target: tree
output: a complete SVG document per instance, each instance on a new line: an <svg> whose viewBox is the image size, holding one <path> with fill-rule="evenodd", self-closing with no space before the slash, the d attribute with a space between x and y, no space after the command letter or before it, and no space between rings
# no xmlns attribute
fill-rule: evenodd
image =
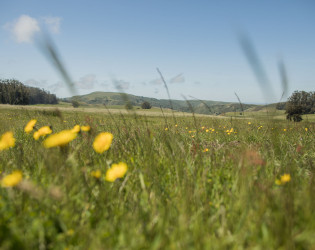
<svg viewBox="0 0 315 250"><path fill-rule="evenodd" d="M286 118L291 121L292 119L294 122L298 122L302 121L302 115L307 114L314 114L315 112L315 92L295 91L289 98L286 104L286 112L287 116Z"/></svg>
<svg viewBox="0 0 315 250"><path fill-rule="evenodd" d="M152 107L152 106L149 102L145 101L141 104L141 108L144 109L151 109Z"/></svg>
<svg viewBox="0 0 315 250"><path fill-rule="evenodd" d="M133 109L133 105L129 100L125 105L125 109L128 110L132 110Z"/></svg>
<svg viewBox="0 0 315 250"><path fill-rule="evenodd" d="M81 105L80 104L77 100L74 100L71 102L73 107L76 108L77 108Z"/></svg>

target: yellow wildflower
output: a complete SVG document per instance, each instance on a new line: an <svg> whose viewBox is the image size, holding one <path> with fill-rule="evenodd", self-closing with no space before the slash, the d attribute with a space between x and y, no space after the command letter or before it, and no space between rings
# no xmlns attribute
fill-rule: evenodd
<svg viewBox="0 0 315 250"><path fill-rule="evenodd" d="M121 162L117 164L112 164L111 168L107 170L105 178L106 181L113 182L118 178L120 178L124 177L125 173L126 173L128 168L126 163Z"/></svg>
<svg viewBox="0 0 315 250"><path fill-rule="evenodd" d="M93 171L91 172L91 176L92 176L98 179L99 178L101 177L101 171L99 170L95 170L97 171Z"/></svg>
<svg viewBox="0 0 315 250"><path fill-rule="evenodd" d="M14 147L15 145L15 138L13 137L13 133L10 131L9 131L5 133L1 136L0 143L0 151L7 149L11 147Z"/></svg>
<svg viewBox="0 0 315 250"><path fill-rule="evenodd" d="M74 133L79 133L81 129L80 126L81 125L75 125L71 131Z"/></svg>
<svg viewBox="0 0 315 250"><path fill-rule="evenodd" d="M248 125L251 125L251 122L248 122Z"/></svg>
<svg viewBox="0 0 315 250"><path fill-rule="evenodd" d="M52 131L50 127L48 126L44 126L42 127L38 130L39 131L34 132L33 137L36 141L37 140L42 136L44 136L52 133Z"/></svg>
<svg viewBox="0 0 315 250"><path fill-rule="evenodd" d="M285 174L281 176L280 179L276 179L275 184L278 185L282 185L288 182L290 182L291 178L290 174Z"/></svg>
<svg viewBox="0 0 315 250"><path fill-rule="evenodd" d="M284 183L288 182L292 179L291 178L290 174L285 174L281 176L281 182Z"/></svg>
<svg viewBox="0 0 315 250"><path fill-rule="evenodd" d="M77 133L74 133L70 130L64 130L60 132L55 134L50 135L43 143L44 147L49 148L58 146L62 146L66 145L77 137Z"/></svg>
<svg viewBox="0 0 315 250"><path fill-rule="evenodd" d="M167 129L169 128L165 128L165 131L169 130Z"/></svg>
<svg viewBox="0 0 315 250"><path fill-rule="evenodd" d="M33 120L30 120L24 128L24 131L27 133L31 132L33 129L37 121L36 119L31 119Z"/></svg>
<svg viewBox="0 0 315 250"><path fill-rule="evenodd" d="M81 126L81 131L85 131L86 132L90 131L90 129L91 129L89 125L85 126Z"/></svg>
<svg viewBox="0 0 315 250"><path fill-rule="evenodd" d="M206 128L206 132L209 132L208 128L207 130Z"/></svg>
<svg viewBox="0 0 315 250"><path fill-rule="evenodd" d="M177 123L176 125L175 123L175 127L178 127Z"/></svg>
<svg viewBox="0 0 315 250"><path fill-rule="evenodd" d="M13 171L12 173L4 177L1 181L1 186L4 187L12 187L18 185L22 180L22 172L20 171Z"/></svg>
<svg viewBox="0 0 315 250"><path fill-rule="evenodd" d="M308 130L307 126L305 129L306 133Z"/></svg>
<svg viewBox="0 0 315 250"><path fill-rule="evenodd" d="M284 132L288 131L286 130L288 129L283 129Z"/></svg>
<svg viewBox="0 0 315 250"><path fill-rule="evenodd" d="M110 148L112 142L113 136L111 133L107 132L103 132L99 134L98 134L95 139L93 143L93 147L96 152L98 153L102 153Z"/></svg>

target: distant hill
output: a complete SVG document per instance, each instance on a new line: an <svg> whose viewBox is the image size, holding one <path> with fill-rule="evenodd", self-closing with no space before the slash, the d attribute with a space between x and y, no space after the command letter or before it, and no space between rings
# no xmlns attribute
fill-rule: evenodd
<svg viewBox="0 0 315 250"><path fill-rule="evenodd" d="M129 94L112 92L94 92L86 95L76 96L62 99L63 101L70 102L75 100L82 104L102 104L107 106L120 105L124 105L128 102L135 106L141 106L142 103L146 101L150 103L154 107L171 108L170 100L166 99L159 99L133 95ZM201 100L172 100L172 105L174 110L185 112L192 112L203 114L217 114L217 115L228 112L241 112L242 110L240 103L226 102L217 101ZM245 110L254 108L261 105L247 104L242 104L243 109Z"/></svg>

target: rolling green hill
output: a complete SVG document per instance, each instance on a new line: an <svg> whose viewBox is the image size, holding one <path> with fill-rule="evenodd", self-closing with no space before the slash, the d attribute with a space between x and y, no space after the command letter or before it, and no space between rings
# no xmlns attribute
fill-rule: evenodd
<svg viewBox="0 0 315 250"><path fill-rule="evenodd" d="M129 102L134 106L141 106L142 103L146 101L150 103L154 107L168 108L172 108L171 104L175 110L186 112L192 112L203 114L217 114L217 115L228 112L241 112L242 110L240 103L225 102L204 100L171 100L172 104L167 99L159 99L133 95L129 94L122 93L106 92L95 92L85 95L71 97L62 100L70 103L73 99L84 105L97 105L102 104L108 106L120 105L124 105ZM242 104L244 110L252 109L260 105L246 104Z"/></svg>

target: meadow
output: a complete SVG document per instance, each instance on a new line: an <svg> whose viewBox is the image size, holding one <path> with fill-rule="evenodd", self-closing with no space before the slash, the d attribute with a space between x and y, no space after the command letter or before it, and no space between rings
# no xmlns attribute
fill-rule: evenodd
<svg viewBox="0 0 315 250"><path fill-rule="evenodd" d="M4 149L4 141L0 153L0 249L315 249L315 154L314 123L309 120L295 123L272 117L236 117L232 115L221 119L212 116L174 115L170 112L89 112L85 110L25 108L15 108L5 105L0 107L0 136L11 130L15 139L14 144ZM66 130L75 133L73 140L60 146L47 147L47 140L51 135ZM94 146L96 137L104 131L114 136L107 149L98 153ZM52 133L34 139L34 133L44 126L51 126ZM110 178L110 171L119 166L128 166L114 178ZM25 127L32 118L37 121L32 131L24 132ZM77 125L91 129L78 129Z"/></svg>

